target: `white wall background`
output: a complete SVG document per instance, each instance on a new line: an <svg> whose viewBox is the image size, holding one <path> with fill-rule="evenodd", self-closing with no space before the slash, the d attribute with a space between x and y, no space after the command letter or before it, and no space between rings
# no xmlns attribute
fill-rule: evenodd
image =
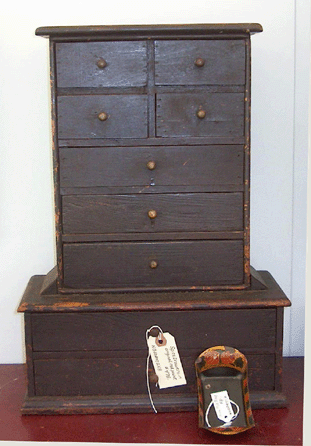
<svg viewBox="0 0 311 446"><path fill-rule="evenodd" d="M54 266L54 233L50 137L48 61L48 43L46 39L35 37L34 32L38 26L73 25L260 22L265 32L252 38L252 178L251 209L251 263L256 268L270 271L291 300L293 305L285 311L284 355L303 355L304 327L307 161L310 5L308 0L222 0L216 1L162 0L152 1L148 0L80 1L54 0L53 5L37 0L30 0L18 4L7 2L1 7L0 28L0 278L0 363L24 363L23 330L23 317L15 312L30 275L45 274Z"/></svg>

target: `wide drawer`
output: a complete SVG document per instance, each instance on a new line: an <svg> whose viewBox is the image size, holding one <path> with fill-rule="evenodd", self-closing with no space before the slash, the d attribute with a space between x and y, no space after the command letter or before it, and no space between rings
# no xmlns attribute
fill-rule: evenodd
<svg viewBox="0 0 311 446"><path fill-rule="evenodd" d="M142 86L146 85L147 73L147 59L146 42L142 41L130 41L126 42L114 41L109 42L90 42L60 43L56 43L56 61L57 83L58 88L77 87L113 87Z"/></svg>
<svg viewBox="0 0 311 446"><path fill-rule="evenodd" d="M92 95L88 96L83 95L79 96L63 96L59 97L57 102L58 114L58 135L60 139L107 138L143 138L147 137L147 96L143 95Z"/></svg>
<svg viewBox="0 0 311 446"><path fill-rule="evenodd" d="M168 41L155 41L155 82L159 85L207 85L211 84L218 85L243 85L245 82L245 40L172 40Z"/></svg>
<svg viewBox="0 0 311 446"><path fill-rule="evenodd" d="M224 231L243 231L243 193L185 193L183 194L153 194L119 195L66 195L62 199L63 232L66 234L127 233L142 232L146 233L161 232Z"/></svg>
<svg viewBox="0 0 311 446"><path fill-rule="evenodd" d="M117 351L125 354L128 350L146 352L146 341L145 336L146 330L155 324L160 326L164 332L170 332L175 338L179 351L195 349L198 353L214 345L230 345L242 350L274 351L276 340L276 308L241 309L223 309L192 311L151 311L113 312L105 311L98 313L93 312L61 313L43 313L31 314L33 352L40 352L90 352Z"/></svg>
<svg viewBox="0 0 311 446"><path fill-rule="evenodd" d="M242 185L244 168L244 147L240 145L220 146L197 146L145 147L139 148L135 147L79 148L60 148L59 152L60 162L60 187L87 187L106 186L110 187L127 186L151 186L212 185Z"/></svg>
<svg viewBox="0 0 311 446"><path fill-rule="evenodd" d="M225 137L240 137L244 135L244 108L245 106L243 93L212 93L203 91L196 93L171 93L157 94L156 127L157 137L206 137L210 136Z"/></svg>
<svg viewBox="0 0 311 446"><path fill-rule="evenodd" d="M244 274L244 248L242 240L205 240L201 241L136 242L64 244L63 249L64 280L63 284L65 288L88 289L134 289L145 288L155 289L163 287L172 288L188 288L210 286L243 286Z"/></svg>
<svg viewBox="0 0 311 446"><path fill-rule="evenodd" d="M129 357L97 358L75 358L39 360L34 360L34 372L36 396L49 396L118 395L147 395L146 384L146 357L132 357L129 350ZM275 390L274 379L275 369L273 355L248 355L249 371L249 387L251 391ZM155 384L151 384L152 393L157 395L178 393L185 394L193 394L197 393L194 363L196 357L202 352L198 351L190 356L181 357L183 367L187 383L186 385L165 389L158 389Z"/></svg>

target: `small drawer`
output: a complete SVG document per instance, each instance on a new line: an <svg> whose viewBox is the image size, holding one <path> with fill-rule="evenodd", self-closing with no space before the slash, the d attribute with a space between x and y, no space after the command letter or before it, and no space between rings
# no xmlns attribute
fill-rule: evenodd
<svg viewBox="0 0 311 446"><path fill-rule="evenodd" d="M92 42L56 43L56 61L57 83L57 88L84 87L137 87L146 85L147 73L147 61L146 42L132 41L125 42L113 41L108 42Z"/></svg>
<svg viewBox="0 0 311 446"><path fill-rule="evenodd" d="M79 358L55 359L39 359L34 361L34 369L36 396L76 396L99 395L146 395L146 356L135 357L91 358L83 358L81 354ZM247 356L249 367L249 387L251 391L275 390L274 380L275 370L273 355L251 355ZM187 383L186 385L165 389L158 389L155 384L151 384L152 394L161 395L178 393L185 394L197 394L194 361L200 352L198 349L197 353L184 357L180 351L181 360ZM129 351L129 356L133 352Z"/></svg>
<svg viewBox="0 0 311 446"><path fill-rule="evenodd" d="M234 145L220 146L183 146L139 148L135 147L81 148L60 148L60 187L88 187L105 186L109 187L154 186L185 186L242 185L244 168L244 147L240 145Z"/></svg>
<svg viewBox="0 0 311 446"><path fill-rule="evenodd" d="M245 82L245 40L171 40L169 41L155 41L155 81L157 85L243 85Z"/></svg>
<svg viewBox="0 0 311 446"><path fill-rule="evenodd" d="M63 250L64 279L63 284L64 288L87 289L136 289L145 288L155 289L164 287L178 289L191 289L195 287L214 286L243 286L244 274L244 248L242 240L205 240L203 241L194 241L142 242L120 242L68 244L64 244Z"/></svg>
<svg viewBox="0 0 311 446"><path fill-rule="evenodd" d="M36 313L31 315L33 351L38 355L42 352L122 352L123 358L129 350L146 353L146 343L145 336L146 330L155 324L160 326L164 332L169 332L175 337L178 348L180 352L192 350L198 355L207 348L216 345L230 345L242 351L257 351L260 359L261 354L269 352L273 354L276 343L276 308L240 309L223 309L192 311L185 310L181 311L119 311L52 313ZM260 368L260 361L256 361L256 368ZM146 295L142 295L142 300L146 299Z"/></svg>
<svg viewBox="0 0 311 446"><path fill-rule="evenodd" d="M181 194L102 195L65 195L62 200L63 220L63 233L68 234L84 234L127 233L143 232L143 233L166 232L223 231L243 231L243 193L185 193Z"/></svg>
<svg viewBox="0 0 311 446"><path fill-rule="evenodd" d="M243 93L207 93L205 90L197 93L177 93L157 94L156 131L158 137L206 137L210 136L215 137L240 137L244 135L244 108L245 106Z"/></svg>
<svg viewBox="0 0 311 446"><path fill-rule="evenodd" d="M147 138L147 97L144 95L129 95L125 96L121 95L98 95L82 96L65 96L59 97L57 102L58 114L58 135L60 139L107 138Z"/></svg>

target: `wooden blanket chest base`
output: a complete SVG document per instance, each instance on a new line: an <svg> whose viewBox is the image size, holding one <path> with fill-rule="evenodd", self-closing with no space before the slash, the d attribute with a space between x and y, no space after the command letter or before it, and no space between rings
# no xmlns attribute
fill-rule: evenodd
<svg viewBox="0 0 311 446"><path fill-rule="evenodd" d="M265 271L257 272L253 271L251 288L247 290L116 293L59 295L56 291L55 278L56 271L52 270L47 276L33 276L30 280L19 307L18 312L24 312L27 365L28 389L22 409L22 414L80 414L142 412L152 412L147 391L146 378L147 357L146 332L152 325L158 325L166 332L170 332L175 338L187 380L187 385L159 390L154 383L150 385L155 407L164 412L197 410L197 398L194 362L198 355L207 348L217 345L226 345L234 347L244 353L248 360L250 396L253 408L285 407L286 398L282 391L282 365L283 309L291 303L270 274Z"/></svg>

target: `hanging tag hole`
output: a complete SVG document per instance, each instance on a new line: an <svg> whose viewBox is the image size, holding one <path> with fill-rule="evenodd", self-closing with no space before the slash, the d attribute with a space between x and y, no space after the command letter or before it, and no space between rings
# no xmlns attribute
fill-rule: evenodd
<svg viewBox="0 0 311 446"><path fill-rule="evenodd" d="M164 346L165 346L167 342L164 336L163 337L163 333L159 333L158 338L157 336L155 343L156 341L156 343L159 347Z"/></svg>

